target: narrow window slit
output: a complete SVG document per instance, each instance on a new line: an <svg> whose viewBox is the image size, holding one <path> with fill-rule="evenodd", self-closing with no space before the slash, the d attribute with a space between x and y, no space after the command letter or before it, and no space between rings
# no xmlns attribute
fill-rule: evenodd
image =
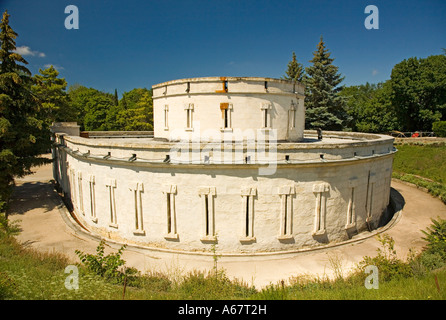
<svg viewBox="0 0 446 320"><path fill-rule="evenodd" d="M209 212L209 202L208 195L204 195L205 207L205 218L206 232L206 236L209 236L210 225Z"/></svg>
<svg viewBox="0 0 446 320"><path fill-rule="evenodd" d="M249 232L250 218L249 201L250 196L247 196L246 199L246 213L245 217L246 217L245 236L248 237L250 236Z"/></svg>

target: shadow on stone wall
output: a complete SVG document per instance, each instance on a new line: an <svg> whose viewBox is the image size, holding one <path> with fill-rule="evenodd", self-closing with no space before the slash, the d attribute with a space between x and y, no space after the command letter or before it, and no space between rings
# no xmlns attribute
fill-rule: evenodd
<svg viewBox="0 0 446 320"><path fill-rule="evenodd" d="M395 213L396 213L402 210L405 205L405 200L401 194L395 189L391 187L390 194L390 202L389 204L383 213L380 219L378 224L378 228L382 227L388 224L392 219Z"/></svg>

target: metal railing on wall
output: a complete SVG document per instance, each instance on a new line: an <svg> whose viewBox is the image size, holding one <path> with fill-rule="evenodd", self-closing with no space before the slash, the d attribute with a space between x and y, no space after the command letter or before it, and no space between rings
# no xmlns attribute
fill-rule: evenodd
<svg viewBox="0 0 446 320"><path fill-rule="evenodd" d="M394 137L401 138L408 138L427 137L436 137L435 133L433 132L424 131L406 132L393 131L389 133L388 134Z"/></svg>

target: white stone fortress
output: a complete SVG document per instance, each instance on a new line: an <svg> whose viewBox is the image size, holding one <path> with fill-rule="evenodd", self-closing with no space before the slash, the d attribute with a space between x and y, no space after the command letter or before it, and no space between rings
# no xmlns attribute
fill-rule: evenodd
<svg viewBox="0 0 446 320"><path fill-rule="evenodd" d="M54 177L71 203L75 220L92 234L114 241L163 251L209 255L213 244L218 245L219 255L240 255L289 253L348 240L364 231L371 231L386 223L391 213L388 209L394 148L392 137L383 135L325 131L321 139L316 131L304 131L304 89L301 84L278 79L245 77L209 77L170 81L153 86L154 120L154 133L104 132L79 134L79 127L71 123L54 124Z"/></svg>

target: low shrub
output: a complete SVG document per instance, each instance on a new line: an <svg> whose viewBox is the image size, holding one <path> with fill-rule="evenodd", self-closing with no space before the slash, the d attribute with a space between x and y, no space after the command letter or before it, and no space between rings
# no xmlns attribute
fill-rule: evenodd
<svg viewBox="0 0 446 320"><path fill-rule="evenodd" d="M8 298L13 295L16 288L16 284L14 280L9 277L7 273L3 272L0 271L0 300L2 300Z"/></svg>
<svg viewBox="0 0 446 320"><path fill-rule="evenodd" d="M421 264L428 270L434 270L442 267L446 265L446 220L440 218L437 220L431 218L432 224L427 229L426 231L422 230L424 235L423 240L427 241L426 249L420 254L419 259Z"/></svg>
<svg viewBox="0 0 446 320"><path fill-rule="evenodd" d="M382 247L377 249L377 255L374 257L365 256L362 261L358 265L359 269L363 272L367 266L373 265L377 267L379 271L379 277L380 281L389 281L393 279L401 277L406 278L414 275L413 270L410 264L398 258L396 251L394 248L394 239L385 233L384 235L378 235L377 238L380 243L381 243Z"/></svg>
<svg viewBox="0 0 446 320"><path fill-rule="evenodd" d="M0 238L7 237L9 237L17 235L21 230L19 226L20 221L19 220L12 222L7 218L5 213L0 212Z"/></svg>
<svg viewBox="0 0 446 320"><path fill-rule="evenodd" d="M78 250L75 251L81 261L87 268L87 269L95 274L118 283L123 283L125 278L129 285L136 281L136 279L139 275L139 272L134 268L125 268L125 260L121 259L122 254L127 245L123 245L116 253L111 253L107 255L104 255L105 245L105 241L101 240L96 250L96 254L87 254Z"/></svg>
<svg viewBox="0 0 446 320"><path fill-rule="evenodd" d="M422 231L425 236L423 240L427 241L427 248L426 252L433 253L437 253L446 260L446 221L440 218L437 220L431 218L432 223L430 227L427 228L427 231Z"/></svg>

